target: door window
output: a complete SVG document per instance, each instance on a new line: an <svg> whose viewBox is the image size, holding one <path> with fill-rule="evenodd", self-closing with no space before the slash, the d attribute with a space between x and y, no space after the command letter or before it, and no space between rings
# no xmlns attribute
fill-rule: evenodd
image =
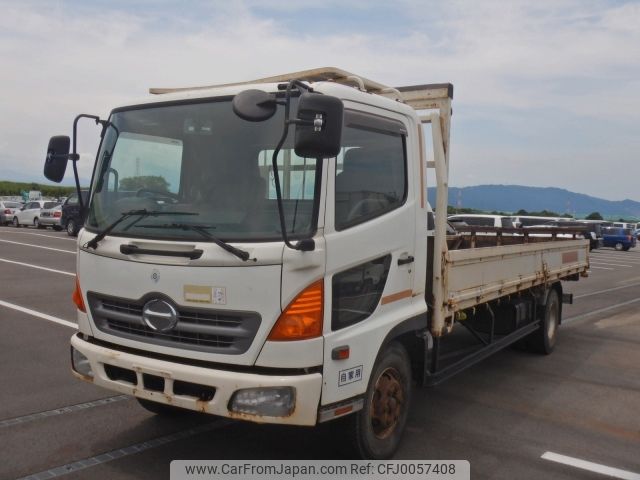
<svg viewBox="0 0 640 480"><path fill-rule="evenodd" d="M345 116L345 129L343 135L343 148L336 160L335 197L335 230L343 230L370 220L397 208L404 203L407 193L405 131L402 123L363 113L347 112Z"/></svg>

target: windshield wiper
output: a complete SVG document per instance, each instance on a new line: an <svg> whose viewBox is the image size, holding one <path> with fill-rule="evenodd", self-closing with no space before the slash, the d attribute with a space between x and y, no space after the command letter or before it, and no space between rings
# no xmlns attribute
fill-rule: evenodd
<svg viewBox="0 0 640 480"><path fill-rule="evenodd" d="M138 228L161 228L178 229L195 231L222 248L232 254L244 261L248 261L250 258L249 252L243 250L235 247L216 237L209 233L206 229L215 228L214 226L190 224L184 223L171 223L169 224L161 224L155 225L149 224L143 225L139 225ZM256 259L254 258L250 260L256 261Z"/></svg>
<svg viewBox="0 0 640 480"><path fill-rule="evenodd" d="M182 212L160 211L141 209L136 210L131 210L122 213L120 217L97 234L85 244L83 248L90 248L97 249L98 243L118 225L126 219L132 216L141 216L132 222L127 228L132 226L143 218L150 216L171 215L198 215L198 213L190 212Z"/></svg>

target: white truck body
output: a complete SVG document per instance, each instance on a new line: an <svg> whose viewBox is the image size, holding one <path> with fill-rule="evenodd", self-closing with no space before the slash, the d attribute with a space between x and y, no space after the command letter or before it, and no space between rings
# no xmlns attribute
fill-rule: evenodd
<svg viewBox="0 0 640 480"><path fill-rule="evenodd" d="M445 233L451 87L446 85L391 89L336 69L319 69L250 83L170 92L148 97L135 105L136 110L232 97L249 88L278 93L278 85L293 78L307 81L316 92L339 98L350 115L365 114L400 124L406 157L405 199L397 208L348 228L336 228L336 180L340 168L337 161L324 161L319 171L319 199L313 252L288 249L281 240L232 242L235 247L246 250L254 261L243 262L204 237L180 241L138 236L124 231L101 239L99 248L89 249L86 244L97 234L96 229L84 228L78 239L78 288L85 311L78 310L79 333L70 341L80 365L84 361L91 371L74 368L74 375L103 387L157 403L258 422L310 425L358 411L365 404L371 376L385 346L399 334L424 341L425 350L451 331L461 312L491 302L547 290L561 279L586 274L588 263L588 241L564 240L449 250ZM251 332L246 347L230 354L221 349L186 343L170 332L165 335L150 331L139 317L151 297L167 299L179 312L178 331L186 332L200 331L190 318L255 313L261 320ZM349 288L361 288L343 272L368 262L374 262L362 275L362 285L378 283L382 269L388 272L378 301L366 319L341 328L332 328L334 280L341 277ZM323 290L323 320L321 333L313 338L291 341L269 340L269 335L279 317L302 290L320 280ZM294 408L286 415L250 414L231 410L232 399L240 389L287 386L294 390ZM427 169L435 167L438 190L435 236L427 236L427 213L432 211L426 199ZM423 139L423 123L431 123L434 151L428 162ZM153 251L202 252L198 258L158 255ZM190 393L185 383L212 388L210 396ZM90 206L97 202L95 179ZM347 357L338 358L346 345Z"/></svg>

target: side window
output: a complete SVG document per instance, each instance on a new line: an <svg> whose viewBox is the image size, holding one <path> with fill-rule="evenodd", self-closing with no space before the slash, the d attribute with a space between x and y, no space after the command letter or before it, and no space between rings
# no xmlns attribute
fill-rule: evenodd
<svg viewBox="0 0 640 480"><path fill-rule="evenodd" d="M342 230L370 220L391 211L404 203L407 194L405 129L401 122L362 113L346 111L345 116L345 128L343 134L343 148L336 160L335 199L335 230Z"/></svg>
<svg viewBox="0 0 640 480"><path fill-rule="evenodd" d="M338 330L354 324L366 319L374 312L381 298L387 278L391 261L391 254L362 264L334 275L332 281L332 330Z"/></svg>

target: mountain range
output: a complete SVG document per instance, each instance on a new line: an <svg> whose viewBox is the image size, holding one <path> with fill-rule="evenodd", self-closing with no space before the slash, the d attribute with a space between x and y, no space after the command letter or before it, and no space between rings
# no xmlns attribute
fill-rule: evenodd
<svg viewBox="0 0 640 480"><path fill-rule="evenodd" d="M531 212L545 210L561 213L569 213L577 217L583 217L593 212L599 212L604 218L615 219L621 218L630 219L640 219L640 202L627 199L620 201L612 201L553 187L535 187L515 185L480 185L459 188L450 186L448 204L454 207L470 208L485 211L515 212L521 209ZM428 188L428 194L429 202L435 206L436 188Z"/></svg>

